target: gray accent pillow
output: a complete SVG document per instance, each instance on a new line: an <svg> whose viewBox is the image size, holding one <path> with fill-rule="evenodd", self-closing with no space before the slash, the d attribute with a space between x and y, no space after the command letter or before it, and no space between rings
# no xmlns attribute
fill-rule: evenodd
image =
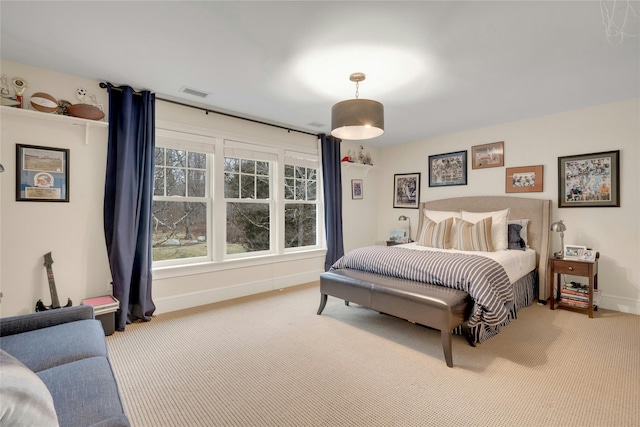
<svg viewBox="0 0 640 427"><path fill-rule="evenodd" d="M52 396L43 381L32 371L25 366L18 360L0 348L0 426L59 426L58 420L55 410Z"/></svg>
<svg viewBox="0 0 640 427"><path fill-rule="evenodd" d="M508 249L513 250L526 250L526 245L525 241L521 237L520 233L522 226L518 224L508 224Z"/></svg>

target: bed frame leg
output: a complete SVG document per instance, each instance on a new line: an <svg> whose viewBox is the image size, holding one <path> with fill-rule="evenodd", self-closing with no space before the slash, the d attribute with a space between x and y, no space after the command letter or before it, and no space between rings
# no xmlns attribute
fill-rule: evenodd
<svg viewBox="0 0 640 427"><path fill-rule="evenodd" d="M318 307L317 315L321 315L321 314L325 307L327 302L328 296L327 294L321 294L321 299L319 309Z"/></svg>
<svg viewBox="0 0 640 427"><path fill-rule="evenodd" d="M443 330L441 332L441 337L444 354L446 363L448 367L453 367L452 358L452 341L451 332Z"/></svg>
<svg viewBox="0 0 640 427"><path fill-rule="evenodd" d="M469 327L467 322L464 322L461 326L462 331L462 335L465 337L471 347L476 347L476 344L472 335L470 327Z"/></svg>

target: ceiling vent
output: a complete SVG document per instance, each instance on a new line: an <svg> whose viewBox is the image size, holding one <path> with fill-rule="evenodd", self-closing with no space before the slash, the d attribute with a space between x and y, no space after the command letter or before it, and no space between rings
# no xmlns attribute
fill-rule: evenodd
<svg viewBox="0 0 640 427"><path fill-rule="evenodd" d="M181 90L181 92L189 95L196 96L201 98L205 98L209 96L209 93L202 91L190 88L183 86Z"/></svg>

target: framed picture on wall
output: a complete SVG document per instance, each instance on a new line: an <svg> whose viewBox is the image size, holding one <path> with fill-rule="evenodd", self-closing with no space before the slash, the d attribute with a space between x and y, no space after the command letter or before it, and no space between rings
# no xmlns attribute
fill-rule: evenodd
<svg viewBox="0 0 640 427"><path fill-rule="evenodd" d="M472 146L472 169L478 169L496 167L504 166L504 141L480 145Z"/></svg>
<svg viewBox="0 0 640 427"><path fill-rule="evenodd" d="M408 173L406 174L394 174L394 191L393 208L410 208L419 209L420 179L421 173Z"/></svg>
<svg viewBox="0 0 640 427"><path fill-rule="evenodd" d="M16 201L64 202L69 202L69 150L65 149L39 146L16 144Z"/></svg>
<svg viewBox="0 0 640 427"><path fill-rule="evenodd" d="M620 207L619 166L619 150L614 151L568 156L558 158L558 204L559 208L570 207Z"/></svg>
<svg viewBox="0 0 640 427"><path fill-rule="evenodd" d="M356 200L363 199L363 180L361 179L352 179L351 181L352 193L352 199Z"/></svg>
<svg viewBox="0 0 640 427"><path fill-rule="evenodd" d="M506 193L516 193L539 192L543 192L543 165L535 165L537 166L514 167L506 168L506 176L505 183Z"/></svg>
<svg viewBox="0 0 640 427"><path fill-rule="evenodd" d="M429 157L429 187L451 186L458 185L467 185L467 150L430 156Z"/></svg>

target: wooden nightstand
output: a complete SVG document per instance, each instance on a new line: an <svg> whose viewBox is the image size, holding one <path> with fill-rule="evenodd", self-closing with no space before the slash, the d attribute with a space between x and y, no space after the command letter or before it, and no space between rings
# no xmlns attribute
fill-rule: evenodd
<svg viewBox="0 0 640 427"><path fill-rule="evenodd" d="M588 261L565 259L549 258L550 273L550 278L549 282L550 290L550 309L554 310L556 305L561 307L565 307L588 312L589 318L593 318L594 304L593 306L594 290L597 290L598 272L598 256L594 261ZM561 297L561 289L562 287L561 274L566 274L576 276L589 277L589 282L588 293L584 296L588 296L588 303L586 308L580 307L563 301ZM557 284L554 285L554 280L557 274Z"/></svg>

